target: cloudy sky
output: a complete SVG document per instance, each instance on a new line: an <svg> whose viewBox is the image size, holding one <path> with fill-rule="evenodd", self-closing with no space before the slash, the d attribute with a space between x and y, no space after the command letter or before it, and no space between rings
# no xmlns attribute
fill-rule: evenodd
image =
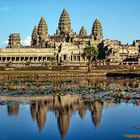
<svg viewBox="0 0 140 140"><path fill-rule="evenodd" d="M44 16L49 27L49 34L53 35L55 32L58 25L58 21L63 8L67 9L71 18L72 25L73 31L76 31L78 33L82 25L85 26L89 34L91 33L91 28L96 17L101 21L103 28L104 38L109 39L116 39L120 40L124 43L131 43L133 40L140 39L140 13L139 9L140 5L140 0L0 0L0 47L3 47L7 42L9 34L17 32L21 34L22 43L26 45L30 43L30 38L34 25L39 22L41 16Z"/></svg>

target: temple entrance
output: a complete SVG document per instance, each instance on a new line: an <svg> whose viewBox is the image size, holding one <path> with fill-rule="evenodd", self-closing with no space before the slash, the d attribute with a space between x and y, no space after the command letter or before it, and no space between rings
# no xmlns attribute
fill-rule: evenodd
<svg viewBox="0 0 140 140"><path fill-rule="evenodd" d="M43 61L47 60L46 59L46 57L43 57Z"/></svg>
<svg viewBox="0 0 140 140"><path fill-rule="evenodd" d="M25 60L24 59L24 57L21 57L21 61Z"/></svg>
<svg viewBox="0 0 140 140"><path fill-rule="evenodd" d="M25 57L25 61L28 61L28 57Z"/></svg>
<svg viewBox="0 0 140 140"><path fill-rule="evenodd" d="M37 57L34 57L34 61L37 61Z"/></svg>
<svg viewBox="0 0 140 140"><path fill-rule="evenodd" d="M6 57L3 57L2 60L5 61L6 59Z"/></svg>
<svg viewBox="0 0 140 140"><path fill-rule="evenodd" d="M19 61L19 57L16 57L16 61Z"/></svg>
<svg viewBox="0 0 140 140"><path fill-rule="evenodd" d="M10 61L10 57L7 57L7 61Z"/></svg>
<svg viewBox="0 0 140 140"><path fill-rule="evenodd" d="M39 61L43 60L42 59L42 57L39 57Z"/></svg>
<svg viewBox="0 0 140 140"><path fill-rule="evenodd" d="M30 57L30 61L34 60L33 59L33 57Z"/></svg>
<svg viewBox="0 0 140 140"><path fill-rule="evenodd" d="M15 59L15 57L12 57L12 61L16 60Z"/></svg>
<svg viewBox="0 0 140 140"><path fill-rule="evenodd" d="M67 59L67 55L64 55L63 57L65 62Z"/></svg>

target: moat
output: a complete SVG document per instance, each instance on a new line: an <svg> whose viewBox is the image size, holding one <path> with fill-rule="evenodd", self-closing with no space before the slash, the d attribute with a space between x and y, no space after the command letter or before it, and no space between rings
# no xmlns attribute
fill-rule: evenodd
<svg viewBox="0 0 140 140"><path fill-rule="evenodd" d="M92 139L101 140L109 139L118 140L123 140L127 139L125 134L133 134L133 136L140 133L139 126L140 128L140 120L139 116L140 112L140 79L108 78L104 77L84 78L86 77L64 78L49 78L42 75L9 75L0 75L1 82L0 83L1 90L0 93L0 139L3 140L13 140L17 139L26 140L24 139L42 140L46 139L57 140L61 139L68 140L79 139L83 140L87 139L88 140Z"/></svg>

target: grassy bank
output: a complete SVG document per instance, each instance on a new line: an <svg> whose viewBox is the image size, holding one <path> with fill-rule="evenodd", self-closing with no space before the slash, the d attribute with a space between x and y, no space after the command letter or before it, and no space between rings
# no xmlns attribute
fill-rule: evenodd
<svg viewBox="0 0 140 140"><path fill-rule="evenodd" d="M22 70L18 71L13 71L15 70L11 71L0 71L1 76L2 75L7 74L17 74L15 75L20 74L88 74L87 71L85 70L60 70L62 71L56 70L29 70L31 71L28 70L24 71L26 70L20 71ZM106 75L107 73L112 72L112 73L116 71L115 69L108 70L104 70L103 69L99 70L92 70L89 74L99 74Z"/></svg>
<svg viewBox="0 0 140 140"><path fill-rule="evenodd" d="M105 75L107 76L110 77L126 77L131 78L140 77L140 70L138 69L134 70L125 70L115 71L109 72Z"/></svg>
<svg viewBox="0 0 140 140"><path fill-rule="evenodd" d="M60 70L62 71L56 70L29 70L31 71L27 70L18 71L13 70L9 71L0 71L0 75L39 75L37 76L42 75L46 75L50 77L80 77L78 76L83 77L89 77L100 76L117 77L140 77L140 69L134 70L127 69L123 70L122 69L118 70L114 69L104 69L106 70L102 69L96 69L94 70L93 70L89 73L88 74L86 70Z"/></svg>

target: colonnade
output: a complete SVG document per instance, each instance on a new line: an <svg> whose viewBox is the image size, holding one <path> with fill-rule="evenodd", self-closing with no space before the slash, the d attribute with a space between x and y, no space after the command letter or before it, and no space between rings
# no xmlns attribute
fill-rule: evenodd
<svg viewBox="0 0 140 140"><path fill-rule="evenodd" d="M50 59L50 57L34 56L28 56L30 57L24 56L14 56L10 57L5 56L1 57L0 56L0 61L6 62L9 61L49 61Z"/></svg>

